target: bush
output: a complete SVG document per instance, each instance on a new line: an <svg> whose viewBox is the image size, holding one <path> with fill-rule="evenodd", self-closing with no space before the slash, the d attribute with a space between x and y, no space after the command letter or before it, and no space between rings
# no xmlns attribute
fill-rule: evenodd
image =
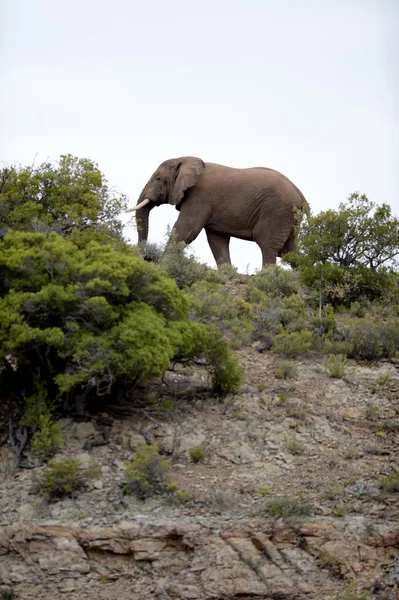
<svg viewBox="0 0 399 600"><path fill-rule="evenodd" d="M190 448L189 453L191 460L196 463L200 462L206 459L208 455L204 448L200 446L197 446Z"/></svg>
<svg viewBox="0 0 399 600"><path fill-rule="evenodd" d="M294 259L298 266L302 281L316 291L321 292L324 300L335 304L339 303L348 306L362 298L375 299L383 296L397 285L397 275L394 271L399 250L399 221L392 213L391 209L386 203L379 206L372 202L363 194L353 193L345 203L341 203L338 211L330 210L323 212L316 216L308 215L307 220L302 222L298 240L298 253L285 256L284 261Z"/></svg>
<svg viewBox="0 0 399 600"><path fill-rule="evenodd" d="M276 364L276 368L275 375L277 379L282 379L293 378L297 375L297 370L295 366L290 363L286 362L281 362Z"/></svg>
<svg viewBox="0 0 399 600"><path fill-rule="evenodd" d="M298 441L294 438L292 438L288 441L287 445L287 449L291 454L298 455L303 454L305 448L303 443Z"/></svg>
<svg viewBox="0 0 399 600"><path fill-rule="evenodd" d="M49 234L10 232L0 241L0 262L2 295L0 299L0 358L7 367L0 370L0 386L19 398L34 398L32 406L38 402L52 410L47 398L55 398L60 401L81 394L94 397L111 396L113 388L123 389L163 374L175 356L206 356L217 391L234 391L243 378L236 357L231 354L227 343L220 332L203 324L193 322L189 317L189 301L185 293L179 290L174 281L165 277L158 268L126 252L117 251L109 245L91 241L81 250L77 245L53 232ZM21 408L22 413L29 409L27 400Z"/></svg>
<svg viewBox="0 0 399 600"><path fill-rule="evenodd" d="M378 360L382 358L389 358L394 356L398 353L399 345L399 319L392 320L385 322L378 320L358 319L354 324L349 327L347 333L347 340L351 346L350 356L357 359L364 360Z"/></svg>
<svg viewBox="0 0 399 600"><path fill-rule="evenodd" d="M49 461L48 466L44 474L44 479L41 485L41 495L50 501L72 496L83 487L83 481L79 472L79 463L73 458L62 460L53 460Z"/></svg>
<svg viewBox="0 0 399 600"><path fill-rule="evenodd" d="M311 349L313 344L313 337L311 332L304 330L304 331L288 333L285 331L281 331L274 339L274 347L277 352L291 357L295 357L299 355L308 353Z"/></svg>
<svg viewBox="0 0 399 600"><path fill-rule="evenodd" d="M321 316L313 317L312 321L315 329L319 335L331 335L336 332L337 326L337 322L333 307L330 305L322 307Z"/></svg>
<svg viewBox="0 0 399 600"><path fill-rule="evenodd" d="M266 294L274 297L287 297L300 292L300 281L299 274L295 271L285 269L279 266L267 266L259 273L253 277L251 279L247 286L247 300L252 303L261 301Z"/></svg>
<svg viewBox="0 0 399 600"><path fill-rule="evenodd" d="M379 483L380 487L384 492L393 493L399 493L399 473L393 472L389 475L381 478Z"/></svg>
<svg viewBox="0 0 399 600"><path fill-rule="evenodd" d="M291 498L279 498L272 500L267 504L266 509L267 513L271 516L281 518L309 515L313 512L311 505L301 499Z"/></svg>
<svg viewBox="0 0 399 600"><path fill-rule="evenodd" d="M252 309L250 305L242 299L237 297L219 284L202 281L192 285L188 293L191 303L190 311L192 318L206 325L215 325L221 332L227 336L236 348L249 341L251 332L253 331L252 318Z"/></svg>
<svg viewBox="0 0 399 600"><path fill-rule="evenodd" d="M272 490L270 486L266 485L263 485L258 488L257 493L258 494L262 496L267 496L272 494Z"/></svg>
<svg viewBox="0 0 399 600"><path fill-rule="evenodd" d="M331 378L339 378L344 375L348 365L347 357L343 354L332 354L324 361L323 365L326 370Z"/></svg>
<svg viewBox="0 0 399 600"><path fill-rule="evenodd" d="M139 499L143 500L155 494L165 492L168 488L169 481L167 474L171 467L169 463L159 455L158 446L155 444L153 445L142 446L137 449L134 460L126 464L124 492L127 494L135 494Z"/></svg>
<svg viewBox="0 0 399 600"><path fill-rule="evenodd" d="M32 440L32 450L43 459L46 459L52 455L58 450L59 450L63 443L63 436L61 427L58 423L54 422L50 414L45 414L39 416L39 427L34 434Z"/></svg>

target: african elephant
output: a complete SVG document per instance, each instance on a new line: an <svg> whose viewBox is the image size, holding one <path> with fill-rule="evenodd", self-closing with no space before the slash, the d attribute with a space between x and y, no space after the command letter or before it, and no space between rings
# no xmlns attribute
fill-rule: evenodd
<svg viewBox="0 0 399 600"><path fill-rule="evenodd" d="M271 169L260 167L240 169L204 162L198 157L182 157L167 160L160 165L151 177L141 193L137 205L127 212L137 211L136 216L139 243L147 241L148 233L149 212L153 207L168 203L174 205L180 214L173 228L174 239L177 243L182 242L189 244L195 240L204 227L209 245L218 266L225 263L231 264L229 249L230 237L256 242L262 251L262 266L277 263L275 258L295 249L295 226L298 220L298 216L306 201L299 189L281 173Z"/></svg>

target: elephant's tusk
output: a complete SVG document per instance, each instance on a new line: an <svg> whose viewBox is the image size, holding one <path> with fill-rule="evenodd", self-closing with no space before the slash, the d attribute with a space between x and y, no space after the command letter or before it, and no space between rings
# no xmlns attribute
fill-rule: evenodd
<svg viewBox="0 0 399 600"><path fill-rule="evenodd" d="M149 202L150 204L150 199L146 198L146 199L136 206L132 208L127 210L126 212L133 212L138 210L142 208L148 204Z"/></svg>

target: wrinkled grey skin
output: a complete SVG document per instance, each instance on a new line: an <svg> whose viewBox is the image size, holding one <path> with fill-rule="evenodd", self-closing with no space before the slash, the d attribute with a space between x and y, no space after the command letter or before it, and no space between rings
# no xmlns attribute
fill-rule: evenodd
<svg viewBox="0 0 399 600"><path fill-rule="evenodd" d="M282 174L271 169L257 168L237 169L211 163L205 163L198 157L181 157L163 162L153 174L143 190L137 204L147 198L151 201L147 206L137 210L136 216L139 244L148 240L149 213L152 208L167 203L175 205L180 214L173 228L174 238L177 243L182 242L189 244L195 240L204 227L208 241L217 265L227 263L231 264L229 248L230 237L256 242L262 251L262 266L277 263L275 258L295 249L294 231L298 216L306 201L299 189Z"/></svg>

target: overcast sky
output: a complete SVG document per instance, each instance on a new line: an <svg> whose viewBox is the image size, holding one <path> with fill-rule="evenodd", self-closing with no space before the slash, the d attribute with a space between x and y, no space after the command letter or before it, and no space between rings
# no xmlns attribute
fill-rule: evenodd
<svg viewBox="0 0 399 600"><path fill-rule="evenodd" d="M68 153L96 160L110 184L128 195L133 204L152 173L164 159L188 155L231 166L267 166L283 172L302 190L314 212L337 207L352 191L362 191L377 203L388 202L399 213L399 7L397 0L228 0L1 0L0 161L8 163L35 164ZM261 266L261 252L254 243L231 240L232 262L244 273L249 263L251 272ZM178 214L172 206L165 206L151 211L150 241L162 241L168 224L173 224ZM191 246L198 258L215 265L203 231ZM125 232L136 242L136 231L130 227Z"/></svg>

